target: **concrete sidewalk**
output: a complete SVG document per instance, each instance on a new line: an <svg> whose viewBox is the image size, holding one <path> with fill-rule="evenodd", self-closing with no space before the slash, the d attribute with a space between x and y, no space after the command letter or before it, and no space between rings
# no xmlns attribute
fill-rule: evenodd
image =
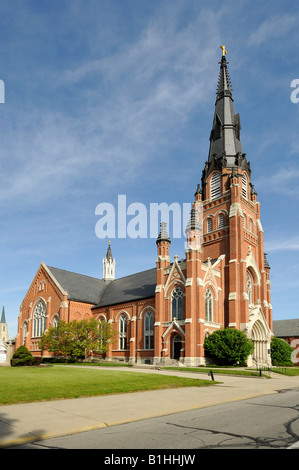
<svg viewBox="0 0 299 470"><path fill-rule="evenodd" d="M215 374L215 380L223 383L201 388L194 387L166 390L141 392L86 398L48 401L25 404L0 406L0 448L9 447L25 443L78 433L160 416L187 411L279 392L282 390L299 387L299 377L287 377L276 374L271 374L271 379L243 377ZM166 375L178 375L186 377L208 379L208 375L195 373L151 369L131 368L130 372L161 374ZM97 371L101 373L101 367Z"/></svg>

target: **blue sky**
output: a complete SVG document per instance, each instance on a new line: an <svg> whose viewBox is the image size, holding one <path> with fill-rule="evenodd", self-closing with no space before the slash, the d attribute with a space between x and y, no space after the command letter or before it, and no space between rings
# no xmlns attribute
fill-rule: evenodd
<svg viewBox="0 0 299 470"><path fill-rule="evenodd" d="M149 207L150 203L191 203L208 154L221 53L220 44L226 45L236 110L240 115L242 144L252 168L252 180L261 203L261 219L264 232L265 248L271 268L273 319L299 318L297 293L299 289L299 184L299 105L291 101L291 81L299 78L298 32L299 6L296 2L271 0L258 1L150 0L2 0L0 6L0 79L5 83L5 103L0 103L0 305L4 304L11 339L16 335L19 307L41 262L57 267L102 278L102 260L107 248L107 239L99 239L94 232L99 217L95 213L96 206L104 201L117 205L118 194L126 195L128 205L136 201ZM155 267L156 251L155 239L117 238L111 241L117 277ZM172 239L171 256L184 257L184 239Z"/></svg>

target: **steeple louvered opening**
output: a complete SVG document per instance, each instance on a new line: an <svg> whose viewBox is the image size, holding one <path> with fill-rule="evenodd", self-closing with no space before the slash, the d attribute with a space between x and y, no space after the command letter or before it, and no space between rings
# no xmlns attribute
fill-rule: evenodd
<svg viewBox="0 0 299 470"><path fill-rule="evenodd" d="M210 189L211 200L213 200L219 198L221 194L221 177L219 173L214 173L211 178Z"/></svg>
<svg viewBox="0 0 299 470"><path fill-rule="evenodd" d="M247 198L247 178L244 172L242 175L242 195L246 200Z"/></svg>

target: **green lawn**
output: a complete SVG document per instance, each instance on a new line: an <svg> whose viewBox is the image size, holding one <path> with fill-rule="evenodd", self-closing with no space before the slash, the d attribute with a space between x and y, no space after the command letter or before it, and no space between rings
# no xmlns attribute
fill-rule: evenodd
<svg viewBox="0 0 299 470"><path fill-rule="evenodd" d="M102 395L142 391L194 386L198 387L212 385L216 383L209 380L193 379L181 377L161 376L157 374L152 374L138 373L126 371L107 371L102 368L82 369L75 367L49 366L51 367L0 367L0 405L4 405L47 400L84 397Z"/></svg>

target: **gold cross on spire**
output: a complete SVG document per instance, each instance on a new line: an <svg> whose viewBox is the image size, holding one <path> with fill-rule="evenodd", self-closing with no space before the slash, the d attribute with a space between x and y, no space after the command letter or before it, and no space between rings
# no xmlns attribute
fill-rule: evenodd
<svg viewBox="0 0 299 470"><path fill-rule="evenodd" d="M225 45L221 45L220 47L222 50L222 54L224 57L227 52L225 48Z"/></svg>

